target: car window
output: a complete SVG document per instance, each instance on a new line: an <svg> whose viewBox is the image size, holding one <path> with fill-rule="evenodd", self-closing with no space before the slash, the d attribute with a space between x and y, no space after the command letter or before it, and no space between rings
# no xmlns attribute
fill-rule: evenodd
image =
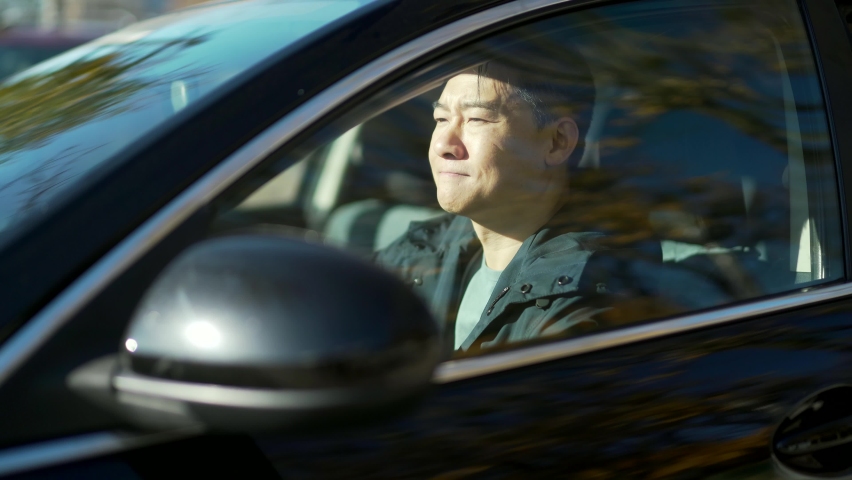
<svg viewBox="0 0 852 480"><path fill-rule="evenodd" d="M188 107L192 106L282 49L363 5L370 0L336 0L309 2L256 0L243 2L226 2L176 13L139 23L76 48L17 74L0 84L0 114L4 119L0 132L0 241L10 238L25 221L34 221L65 201L60 197L90 179L96 167L107 165L128 147Z"/></svg>
<svg viewBox="0 0 852 480"><path fill-rule="evenodd" d="M822 285L843 278L836 180L825 109L810 45L795 2L713 0L701 2L662 0L589 8L527 24L463 47L394 84L315 133L272 157L217 199L213 234L252 230L279 231L347 249L395 273L424 299L442 327L449 355L470 355L585 334Z"/></svg>

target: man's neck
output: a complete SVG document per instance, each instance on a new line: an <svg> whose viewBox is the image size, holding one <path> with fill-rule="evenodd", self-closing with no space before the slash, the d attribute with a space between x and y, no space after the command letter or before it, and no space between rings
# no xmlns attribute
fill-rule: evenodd
<svg viewBox="0 0 852 480"><path fill-rule="evenodd" d="M500 225L500 222L490 222L485 224L472 220L475 232L482 245L486 264L489 268L502 271L506 268L517 253L525 240L541 228L549 220L553 213L549 211L537 215L533 212L529 212L525 215L509 216L513 221L511 225Z"/></svg>

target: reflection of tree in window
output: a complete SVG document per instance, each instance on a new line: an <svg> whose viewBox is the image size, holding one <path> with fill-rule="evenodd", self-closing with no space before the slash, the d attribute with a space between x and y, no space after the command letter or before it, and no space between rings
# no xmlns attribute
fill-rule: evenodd
<svg viewBox="0 0 852 480"><path fill-rule="evenodd" d="M0 108L5 116L0 125L0 164L6 155L19 150L38 147L54 135L96 118L121 113L134 105L126 103L128 99L157 83L165 83L168 79L144 80L126 76L135 68L146 67L172 52L190 47L204 41L203 35L164 42L147 53L138 56L138 44L133 44L102 55L85 57L59 69L14 78L0 86Z"/></svg>
<svg viewBox="0 0 852 480"><path fill-rule="evenodd" d="M99 159L110 154L109 144L117 145L137 138L139 129L128 131L127 119L110 127L91 128L92 122L128 113L160 109L169 114L177 111L171 103L158 98L174 93L167 87L179 78L182 82L198 80L209 69L199 68L182 68L161 76L144 76L145 72L191 47L205 41L209 36L197 34L165 41L138 41L128 44L102 47L67 64L43 67L10 79L0 85L0 111L4 120L0 123L0 169L0 231L47 204L50 198L86 170L100 163ZM68 133L76 128L89 124L90 132Z"/></svg>
<svg viewBox="0 0 852 480"><path fill-rule="evenodd" d="M572 174L568 200L579 230L606 232L613 247L634 245L641 240L659 238L670 247L681 270L716 285L719 298L707 293L696 308L788 289L800 282L824 278L815 273L804 278L793 257L802 255L797 232L809 228L804 166L811 170L830 157L822 100L815 85L812 55L799 18L788 15L774 3L761 0L746 4L660 10L648 5L606 7L573 15L567 27L565 17L515 31L481 48L498 50L524 43L523 47L539 54L515 56L521 70L528 61L538 68L558 57L566 42L577 46L592 69L597 87L596 110L603 110L601 136L594 140L595 168L582 168ZM649 296L646 319L666 313L660 298ZM643 311L642 305L633 305L631 312Z"/></svg>

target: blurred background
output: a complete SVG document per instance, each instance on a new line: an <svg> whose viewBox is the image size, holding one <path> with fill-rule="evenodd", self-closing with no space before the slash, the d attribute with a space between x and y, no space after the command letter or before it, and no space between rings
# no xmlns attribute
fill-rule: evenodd
<svg viewBox="0 0 852 480"><path fill-rule="evenodd" d="M201 3L209 0L0 0L0 80L63 51L135 22L160 15L178 9Z"/></svg>

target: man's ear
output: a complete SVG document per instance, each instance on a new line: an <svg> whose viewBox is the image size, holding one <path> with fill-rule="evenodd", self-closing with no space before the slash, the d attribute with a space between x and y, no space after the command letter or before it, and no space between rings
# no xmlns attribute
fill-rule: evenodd
<svg viewBox="0 0 852 480"><path fill-rule="evenodd" d="M545 157L545 161L548 166L557 166L565 163L578 144L579 136L579 132L578 127L575 121L569 117L561 117L552 124L552 129L551 148Z"/></svg>

